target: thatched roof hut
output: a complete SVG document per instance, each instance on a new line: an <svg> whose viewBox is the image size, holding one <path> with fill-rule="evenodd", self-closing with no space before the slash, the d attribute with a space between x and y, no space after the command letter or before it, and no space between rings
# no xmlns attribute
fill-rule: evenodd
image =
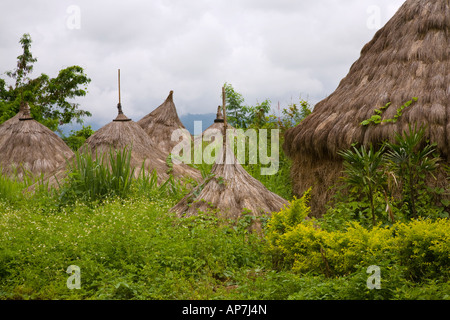
<svg viewBox="0 0 450 320"><path fill-rule="evenodd" d="M197 215L199 211L205 212L209 209L218 210L221 217L235 219L241 216L246 208L255 216L259 216L281 210L288 202L276 194L270 191L260 182L248 174L245 170L236 160L232 154L228 156L234 158L235 163L215 163L211 171L212 178L207 179L193 190L172 208L171 211L177 213L179 217ZM226 152L230 152L228 147Z"/></svg>
<svg viewBox="0 0 450 320"><path fill-rule="evenodd" d="M36 176L50 172L62 164L73 155L72 151L58 135L31 117L28 104L23 103L17 115L3 123L0 127L0 167L2 167L2 173L9 175L16 174L19 179L23 178L23 174L31 174Z"/></svg>
<svg viewBox="0 0 450 320"><path fill-rule="evenodd" d="M348 74L333 93L316 105L313 112L296 127L286 132L284 150L294 161L292 175L295 192L301 194L312 186L313 190L311 199L312 213L317 216L322 214L325 203L331 198L328 188L336 182L342 168L338 151L349 148L352 143L372 144L376 145L383 140L392 140L395 132L405 131L410 123L427 124L427 138L436 143L443 156L448 158L450 150L450 122L448 116L450 109L450 0L407 0L385 26L377 32L371 41L363 47L360 58L352 65ZM418 101L405 109L398 121L366 126L361 125L362 121L371 118L375 109L379 109L390 102L392 104L382 113L382 119L392 119L400 106L417 96Z"/></svg>
<svg viewBox="0 0 450 320"><path fill-rule="evenodd" d="M260 182L249 174L246 171L238 162L231 148L227 147L226 138L226 134L224 134L224 140L221 154L218 156L211 170L211 178L207 178L204 182L193 190L170 210L176 213L179 217L197 215L199 211L205 212L209 209L216 210L221 217L235 219L241 216L245 209L249 210L253 216L259 216L281 210L288 203L285 199L270 191ZM221 124L223 129L227 124L225 118L225 122ZM259 225L255 225L254 228L258 229Z"/></svg>
<svg viewBox="0 0 450 320"><path fill-rule="evenodd" d="M177 112L173 99L173 91L170 91L169 95L163 103L153 111L145 116L137 122L149 136L154 145L167 156L171 153L173 147L179 143L179 141L172 141L171 137L174 130L179 129L186 129L186 140L190 141L192 137L179 118Z"/></svg>
<svg viewBox="0 0 450 320"><path fill-rule="evenodd" d="M137 177L141 171L142 165L144 165L145 173L149 174L156 170L159 184L167 180L171 173L174 177L181 178L191 178L199 183L202 178L199 171L183 163L179 164L173 163L171 168L167 162L167 156L156 147L153 142L147 134L138 124L127 117L122 111L121 106L119 102L118 107L119 111L117 117L111 122L99 129L90 137L85 142L79 149L80 153L90 152L94 158L97 155L107 154L112 150L122 150L125 148L131 148L130 162L131 166L135 168L135 176ZM63 165L50 175L49 180L50 186L57 186L56 180L61 181L66 175L67 166Z"/></svg>

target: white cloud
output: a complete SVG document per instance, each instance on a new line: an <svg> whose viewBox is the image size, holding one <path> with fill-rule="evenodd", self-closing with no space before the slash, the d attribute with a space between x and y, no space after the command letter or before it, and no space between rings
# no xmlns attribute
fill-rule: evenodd
<svg viewBox="0 0 450 320"><path fill-rule="evenodd" d="M213 113L220 102L221 87L225 81L232 84L243 95L249 105L270 98L275 106L278 101L283 105L300 96L309 97L316 102L332 92L358 56L363 45L369 41L375 32L367 27L367 7L375 5L380 7L382 26L395 12L404 0L323 0L319 1L267 0L208 0L110 1L44 1L34 2L19 0L0 4L1 15L0 28L9 32L0 33L0 72L15 68L15 57L20 54L19 37L27 31L33 38L32 51L38 59L35 69L36 73L44 72L54 77L60 68L75 64L82 66L92 79L88 96L80 100L81 106L94 114L89 122L104 123L109 122L117 104L117 68L122 70L122 103L126 114L136 120L160 105L172 89L179 113ZM71 4L80 8L80 29L70 29L67 24L70 14L66 10Z"/></svg>

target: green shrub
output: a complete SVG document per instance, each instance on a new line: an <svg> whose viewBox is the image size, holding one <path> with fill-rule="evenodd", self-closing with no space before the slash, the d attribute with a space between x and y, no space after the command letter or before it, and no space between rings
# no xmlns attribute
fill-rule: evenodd
<svg viewBox="0 0 450 320"><path fill-rule="evenodd" d="M399 263L403 265L407 268L407 275L411 280L418 281L428 278L434 279L441 277L448 280L450 273L449 267L450 263L450 223L448 219L438 219L435 221L428 219L415 220L409 223L399 223L393 226L393 236L395 236Z"/></svg>
<svg viewBox="0 0 450 320"><path fill-rule="evenodd" d="M312 220L305 221L301 219L302 215L293 213L300 212L307 213L308 209L304 204L306 199L302 199L291 202L290 206L273 215L268 224L266 237L268 242L268 248L274 258L274 266L289 269L300 274L312 273L325 275L329 277L336 276L345 276L356 272L358 266L383 265L387 268L396 265L402 266L409 279L416 281L420 281L424 279L442 277L447 280L449 273L448 269L450 253L450 223L448 219L428 220L413 220L407 223L399 221L392 226L376 226L370 229L365 228L355 221L347 223L346 228L341 230L329 231L320 228L318 221Z"/></svg>
<svg viewBox="0 0 450 320"><path fill-rule="evenodd" d="M310 207L307 205L310 198L310 194L311 188L306 191L302 197L298 199L296 197L291 201L289 201L289 205L284 207L281 211L272 213L272 216L267 223L265 230L269 249L272 253L272 258L274 265L281 268L285 260L291 260L292 256L286 255L280 243L285 234L290 232L295 228L300 225L303 220L310 214Z"/></svg>

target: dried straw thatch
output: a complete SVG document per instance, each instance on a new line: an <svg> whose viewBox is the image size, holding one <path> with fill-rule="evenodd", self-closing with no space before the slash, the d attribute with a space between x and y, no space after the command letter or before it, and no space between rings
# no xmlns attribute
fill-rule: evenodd
<svg viewBox="0 0 450 320"><path fill-rule="evenodd" d="M222 131L224 127L224 119L221 106L218 106L216 115L216 119L215 119L213 124L203 131L203 135L208 141L210 136L214 135L214 131L215 133L217 129L218 130ZM231 129L234 130L236 129L227 123L227 129Z"/></svg>
<svg viewBox="0 0 450 320"><path fill-rule="evenodd" d="M269 190L260 182L248 174L245 170L238 162L231 149L226 142L226 134L224 134L224 139L222 151L212 168L210 178L207 178L202 184L198 186L170 210L181 217L188 216L197 215L199 211L205 212L209 209L218 210L221 217L235 219L241 216L245 209L249 210L253 216L259 216L263 214L268 214L282 209L283 205L288 205L287 201ZM226 120L221 124L223 132L227 125ZM259 229L258 224L252 227Z"/></svg>
<svg viewBox="0 0 450 320"><path fill-rule="evenodd" d="M20 106L19 111L16 115L2 123L0 126L0 145L2 145L2 143L6 138L10 136L14 127L18 122L19 124L19 118L24 117L24 113L28 113L27 108L29 108L28 104L24 103L21 103Z"/></svg>
<svg viewBox="0 0 450 320"><path fill-rule="evenodd" d="M235 219L241 216L244 210L247 209L255 216L259 216L263 214L269 214L282 209L283 205L288 205L287 201L269 190L260 182L248 174L232 155L228 154L228 157L234 158L235 163L215 163L211 171L211 178L206 179L202 184L198 186L171 209L181 217L196 215L200 211L205 212L209 209L218 210L221 217ZM228 147L226 152L230 152Z"/></svg>
<svg viewBox="0 0 450 320"><path fill-rule="evenodd" d="M450 155L450 122L448 116L450 108L450 0L407 0L387 24L375 34L374 38L362 49L360 58L353 64L348 74L333 93L316 105L312 114L296 127L286 132L284 150L294 161L292 173L295 192L301 194L313 185L313 190L311 202L313 215L321 215L324 204L329 200L330 193L326 189L336 182L342 167L337 151L350 148L352 143L377 144L384 140L393 140L394 132L400 132L407 129L409 123L427 124L427 138L436 143L444 158ZM418 97L418 102L405 109L397 123L383 123L378 125L362 126L361 122L374 115L374 110L392 102L382 115L382 119L392 119L400 106L413 97Z"/></svg>
<svg viewBox="0 0 450 320"><path fill-rule="evenodd" d="M7 121L0 126L0 134L1 138L0 147L0 165L4 174L10 175L17 174L18 179L22 179L24 174L31 174L36 176L50 172L65 162L67 158L71 157L73 153L63 140L52 131L32 118L27 104L22 104L20 110L17 115Z"/></svg>
<svg viewBox="0 0 450 320"><path fill-rule="evenodd" d="M179 129L184 129L186 134L185 137L186 141L191 141L192 137L179 119L175 105L173 101L173 91L171 91L163 104L137 122L149 136L154 145L167 156L170 154L175 145L179 144L179 141L172 141L171 137L174 130Z"/></svg>
<svg viewBox="0 0 450 320"><path fill-rule="evenodd" d="M199 171L185 164L172 164L170 168L166 157L153 143L145 131L135 122L125 116L122 111L120 102L118 106L119 111L117 116L113 121L99 129L90 137L85 142L79 149L80 153L90 152L93 157L97 155L106 155L112 150L122 150L125 148L131 148L130 165L135 168L135 174L136 178L140 173L143 165L146 174L151 174L155 169L158 177L158 183L164 182L172 175L178 178L190 178L198 182L202 179L201 174ZM64 178L66 174L67 167L64 165L50 175L49 180L50 185L56 186L58 181Z"/></svg>

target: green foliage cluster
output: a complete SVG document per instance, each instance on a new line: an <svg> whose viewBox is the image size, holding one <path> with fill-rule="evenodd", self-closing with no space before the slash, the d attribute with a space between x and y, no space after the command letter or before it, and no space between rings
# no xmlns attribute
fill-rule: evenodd
<svg viewBox="0 0 450 320"><path fill-rule="evenodd" d="M68 136L62 135L62 140L74 151L78 150L89 137L94 134L95 131L94 131L90 125L86 126L83 125L81 129L79 130L71 130Z"/></svg>
<svg viewBox="0 0 450 320"><path fill-rule="evenodd" d="M303 276L311 276L329 279L351 279L353 299L363 298L398 299L403 286L419 287L431 283L440 284L433 289L439 292L441 298L446 297L448 300L450 251L450 223L448 219L417 219L406 222L397 222L390 226L378 225L369 229L354 221L349 221L339 229L330 229L326 222L321 219L305 219L309 212L308 201L309 191L302 198L293 200L288 207L273 215L267 224L266 235L269 250L275 259L272 264L276 270L289 270ZM382 290L377 291L377 297L373 296L374 292L365 287L363 279L367 279L367 274L363 275L364 269L372 265L378 265L382 271ZM304 298L305 294L300 293L293 296L297 298ZM353 280L357 279L361 282L357 286Z"/></svg>
<svg viewBox="0 0 450 320"><path fill-rule="evenodd" d="M62 191L60 195L63 202L67 202L74 199L90 201L96 201L108 196L117 196L123 198L127 196L130 191L135 169L130 165L131 155L131 149L125 148L121 151L110 150L108 154L95 154L95 157L89 152L82 153L76 152L73 162L68 162L69 170L68 180L61 186Z"/></svg>
<svg viewBox="0 0 450 320"><path fill-rule="evenodd" d="M374 112L375 114L370 117L372 118L367 119L360 123L362 124L360 125L367 126L371 124L376 125L382 123L396 123L398 120L403 114L404 109L405 109L415 102L417 102L419 98L413 97L412 99L408 101L398 108L394 118L382 119L382 115L386 109L388 109L391 104L391 102L388 103L384 106L378 109L375 109Z"/></svg>
<svg viewBox="0 0 450 320"><path fill-rule="evenodd" d="M243 95L236 91L231 84L225 83L224 85L226 96L227 120L230 125L236 128L246 129L250 128L259 129L268 129L279 128L282 134L288 129L294 127L302 121L307 116L312 112L312 108L307 101L300 99L299 103L292 103L285 108L280 110L280 106L277 107L279 115L272 112L271 100L267 99L262 102L258 102L255 106L248 105L244 105L244 99Z"/></svg>
<svg viewBox="0 0 450 320"><path fill-rule="evenodd" d="M438 182L435 175L439 167L440 158L436 150L435 144L431 144L424 140L425 127L409 126L409 129L401 134L396 134L394 143L386 142L377 150L371 145L367 148L363 146L358 147L354 146L350 150L340 151L343 160L344 170L342 190L337 193L337 200L326 216L341 222L351 219L355 219L367 225L370 218L373 226L378 222L390 224L395 221L421 217L448 217L444 203L436 200L446 191L437 185Z"/></svg>

